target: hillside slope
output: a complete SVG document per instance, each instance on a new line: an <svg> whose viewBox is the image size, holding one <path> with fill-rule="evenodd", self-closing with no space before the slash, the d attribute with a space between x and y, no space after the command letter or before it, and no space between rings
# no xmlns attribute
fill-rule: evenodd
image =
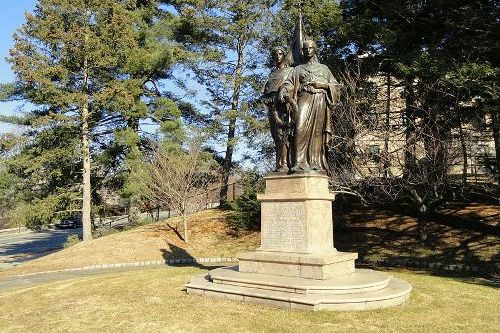
<svg viewBox="0 0 500 333"><path fill-rule="evenodd" d="M81 267L101 264L161 260L176 258L199 257L234 257L237 253L257 248L260 241L260 233L245 233L234 237L228 224L229 213L221 210L213 209L193 214L188 218L190 243L185 244L168 225L173 226L179 222L179 218L172 218L165 221L150 224L125 231L94 239L85 243L81 242L71 247L0 272L0 278L10 276L29 273Z"/></svg>

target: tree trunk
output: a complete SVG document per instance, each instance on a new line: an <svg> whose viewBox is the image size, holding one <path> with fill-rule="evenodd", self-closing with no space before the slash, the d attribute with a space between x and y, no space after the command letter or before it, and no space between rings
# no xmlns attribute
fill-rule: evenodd
<svg viewBox="0 0 500 333"><path fill-rule="evenodd" d="M499 114L497 109L496 109L491 112L492 119L492 129L495 148L496 160L496 176L497 184L500 191L500 114Z"/></svg>
<svg viewBox="0 0 500 333"><path fill-rule="evenodd" d="M90 114L89 110L88 89L88 63L85 55L83 67L83 91L85 96L85 100L82 106L81 115L82 141L83 169L83 191L82 214L83 236L83 241L92 240L91 210L91 170L90 149L89 126L89 118ZM86 34L85 39L85 44L88 38Z"/></svg>
<svg viewBox="0 0 500 333"><path fill-rule="evenodd" d="M418 229L418 235L420 242L424 243L427 242L428 238L428 212L425 205L422 205L419 209L417 217Z"/></svg>
<svg viewBox="0 0 500 333"><path fill-rule="evenodd" d="M463 124L461 116L459 119L459 129L460 141L462 153L463 160L462 179L462 188L464 188L467 182L468 157L464 130L463 128Z"/></svg>
<svg viewBox="0 0 500 333"><path fill-rule="evenodd" d="M185 199L184 201L179 202L178 208L179 210L179 214L181 218L183 230L183 234L182 238L186 244L189 240L188 235L188 228L186 214L187 207ZM187 195L183 197L187 199Z"/></svg>
<svg viewBox="0 0 500 333"><path fill-rule="evenodd" d="M183 228L183 236L185 243L187 243L189 242L188 235L188 229L187 220L185 212L182 212Z"/></svg>
<svg viewBox="0 0 500 333"><path fill-rule="evenodd" d="M222 167L222 183L221 181L222 186L220 192L220 207L227 207L228 197L227 199L228 191L228 185L232 164L232 158L234 150L234 141L236 126L236 117L230 117L229 124L227 140L226 152Z"/></svg>
<svg viewBox="0 0 500 333"><path fill-rule="evenodd" d="M83 235L83 239L84 241L92 239L91 222L91 166L90 155L89 132L89 126L88 122L89 116L88 102L86 102L82 109L82 143L83 165L83 194L82 213Z"/></svg>
<svg viewBox="0 0 500 333"><path fill-rule="evenodd" d="M411 188L409 192L411 193L413 201L416 203L417 209L417 225L418 237L421 242L424 243L428 240L428 212L429 214L428 208L421 195L415 190L417 189Z"/></svg>
<svg viewBox="0 0 500 333"><path fill-rule="evenodd" d="M222 167L222 178L220 194L220 207L224 208L227 207L228 197L227 199L229 178L232 166L232 161L234 150L237 117L233 112L237 111L239 106L241 79L243 64L243 44L240 40L237 47L237 53L238 57L237 64L235 71L233 83L234 85L231 103L232 112L229 119L227 140L226 147L226 152Z"/></svg>
<svg viewBox="0 0 500 333"><path fill-rule="evenodd" d="M405 112L406 123L405 132L404 164L404 177L407 179L414 175L414 172L416 172L416 145L417 137L415 123L414 107L415 99L413 89L411 86L411 82L408 82L406 88L407 92Z"/></svg>
<svg viewBox="0 0 500 333"><path fill-rule="evenodd" d="M386 79L386 99L387 97L386 104L385 116L384 135L384 155L383 160L384 174L384 178L387 178L389 174L389 147L390 119L391 97L391 76L388 72Z"/></svg>
<svg viewBox="0 0 500 333"><path fill-rule="evenodd" d="M445 145L446 135L446 130L444 125L438 116L439 109L433 105L428 108L426 117L424 120L424 134L423 136L425 152L425 160L426 164L425 167L426 177L425 182L427 187L431 188L435 186L439 186L445 179L447 172L447 164L446 166L447 153Z"/></svg>

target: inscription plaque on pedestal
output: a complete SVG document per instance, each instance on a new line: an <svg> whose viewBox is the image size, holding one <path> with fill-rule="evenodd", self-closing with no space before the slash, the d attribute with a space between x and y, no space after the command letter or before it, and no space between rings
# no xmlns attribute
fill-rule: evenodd
<svg viewBox="0 0 500 333"><path fill-rule="evenodd" d="M261 238L261 250L285 251L302 252L307 250L305 241L306 231L304 220L305 211L303 205L298 202L280 202L267 205L262 205L262 219L266 221L262 226L261 234L266 235Z"/></svg>

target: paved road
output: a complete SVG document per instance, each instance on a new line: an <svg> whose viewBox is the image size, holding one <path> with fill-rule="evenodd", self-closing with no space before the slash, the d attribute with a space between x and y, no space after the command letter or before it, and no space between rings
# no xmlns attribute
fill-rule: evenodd
<svg viewBox="0 0 500 333"><path fill-rule="evenodd" d="M90 270L55 272L43 273L23 276L0 279L0 293L4 292L8 290L29 288L30 287L55 281L61 281L78 278L116 272L121 272L145 269L165 269L165 267L125 267L121 268L113 268Z"/></svg>
<svg viewBox="0 0 500 333"><path fill-rule="evenodd" d="M15 234L0 235L0 269L4 269L14 265L46 255L62 248L67 239L68 235L73 234L79 235L81 238L82 228L76 228L78 229L58 230L49 230L38 232L27 232Z"/></svg>

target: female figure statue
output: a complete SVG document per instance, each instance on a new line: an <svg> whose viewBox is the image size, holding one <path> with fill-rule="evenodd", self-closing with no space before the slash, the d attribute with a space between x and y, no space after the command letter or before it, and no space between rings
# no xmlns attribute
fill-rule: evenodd
<svg viewBox="0 0 500 333"><path fill-rule="evenodd" d="M326 148L332 137L332 132L330 120L331 113L339 97L339 85L326 65L319 63L316 56L317 45L313 40L305 40L302 46L302 51L304 58L304 63L297 66L288 77L279 93L280 101L295 105L293 118L294 128L292 143L292 171L320 171L327 170L326 153Z"/></svg>
<svg viewBox="0 0 500 333"><path fill-rule="evenodd" d="M287 104L282 101L278 98L278 92L293 69L288 66L286 58L287 57L284 47L277 47L272 50L272 56L276 66L276 70L271 73L266 83L261 101L265 103L268 109L268 115L272 137L275 143L276 159L275 172L284 172L288 171L289 163L289 150L290 142L291 122L290 115Z"/></svg>

